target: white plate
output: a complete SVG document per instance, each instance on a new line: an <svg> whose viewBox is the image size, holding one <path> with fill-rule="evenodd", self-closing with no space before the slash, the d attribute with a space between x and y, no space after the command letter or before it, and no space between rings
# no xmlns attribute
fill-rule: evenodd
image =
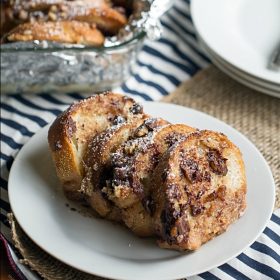
<svg viewBox="0 0 280 280"><path fill-rule="evenodd" d="M191 253L182 253L158 248L154 240L137 238L126 229L104 220L84 217L65 206L67 202L60 190L51 159L47 143L48 126L38 132L21 150L15 160L10 172L9 183L9 197L12 209L20 225L32 240L48 253L60 260L80 270L105 277L118 279L143 280L172 279L185 277L201 273L226 262L240 253L260 235L273 211L275 186L271 172L264 158L250 141L231 127L212 117L197 111L183 107L169 104L145 102L144 106L146 113L165 118L174 123L185 123L200 128L206 128L223 132L235 143L239 146L243 154L245 163L248 183L247 208L244 216L231 226L228 231L202 246L198 251Z"/></svg>
<svg viewBox="0 0 280 280"><path fill-rule="evenodd" d="M250 83L261 86L261 87L266 88L280 94L280 83L279 85L273 84L275 83L270 83L261 79L259 79L251 75L250 75L243 71L235 67L226 61L224 60L217 54L207 46L205 42L200 38L199 39L199 43L203 48L205 52L209 57L213 58L237 76L249 82Z"/></svg>
<svg viewBox="0 0 280 280"><path fill-rule="evenodd" d="M191 3L192 18L197 31L207 46L225 60L239 69L244 71L258 78L280 85L280 72L270 71L267 66L269 59L273 51L280 42L280 18L279 14L280 8L280 0L234 0L213 0L209 1L199 0L193 0Z"/></svg>
<svg viewBox="0 0 280 280"><path fill-rule="evenodd" d="M243 84L248 87L260 92L262 92L275 97L280 98L280 85L278 88L273 86L268 87L265 83L263 83L259 80L250 79L245 75L237 69L232 67L232 66L223 60L216 54L209 49L202 40L200 40L200 44L204 50L205 52L214 64L223 72L237 81Z"/></svg>

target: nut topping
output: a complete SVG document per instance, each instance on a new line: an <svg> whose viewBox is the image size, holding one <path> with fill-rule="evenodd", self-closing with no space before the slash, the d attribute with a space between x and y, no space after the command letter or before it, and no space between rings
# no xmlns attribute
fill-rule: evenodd
<svg viewBox="0 0 280 280"><path fill-rule="evenodd" d="M181 162L180 166L181 170L182 170L184 175L191 183L200 182L202 181L202 175L199 169L197 162L191 159L185 159Z"/></svg>
<svg viewBox="0 0 280 280"><path fill-rule="evenodd" d="M209 164L209 165L213 172L219 175L225 176L226 175L228 170L226 164L227 159L224 158L218 150L213 150L215 149L211 150L207 153L207 157Z"/></svg>

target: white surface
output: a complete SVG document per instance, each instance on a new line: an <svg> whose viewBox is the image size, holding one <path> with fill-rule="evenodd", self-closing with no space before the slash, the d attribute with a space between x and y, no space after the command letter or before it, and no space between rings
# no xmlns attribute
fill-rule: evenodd
<svg viewBox="0 0 280 280"><path fill-rule="evenodd" d="M278 92L280 93L280 84L278 85L266 81L261 79L259 79L235 67L234 66L223 59L216 53L208 47L205 43L201 38L199 38L199 42L207 54L210 54L210 56L215 58L217 60L222 64L224 65L238 76L247 81L253 84L259 85L262 87L273 90L273 91Z"/></svg>
<svg viewBox="0 0 280 280"><path fill-rule="evenodd" d="M211 60L220 70L228 75L237 81L245 85L246 86L258 91L261 92L265 93L272 96L280 98L280 86L276 86L272 84L268 84L259 80L255 80L254 78L250 77L232 66L225 61L205 45L205 43L200 40L200 43L203 48L205 52Z"/></svg>
<svg viewBox="0 0 280 280"><path fill-rule="evenodd" d="M269 59L273 51L280 42L280 18L279 14L280 8L280 0L234 0L213 0L209 1L201 0L193 0L191 7L192 18L197 31L207 46L225 60L241 70L258 78L280 85L280 72L271 71L267 67Z"/></svg>
<svg viewBox="0 0 280 280"><path fill-rule="evenodd" d="M275 186L269 167L262 156L251 142L234 129L219 120L194 110L170 104L144 102L144 111L155 116L165 118L174 123L185 123L200 128L207 128L223 132L241 149L244 158L248 183L247 203L248 205L244 216L231 226L228 231L202 246L198 251L191 253L182 253L158 248L154 240L137 238L126 229L107 221L93 218L87 218L71 210L65 206L66 200L60 190L48 149L47 140L48 126L41 130L21 149L12 166L9 179L9 197L12 209L19 223L23 229L42 249L64 262L74 267L87 272L105 277L118 279L143 280L171 279L185 277L203 272L219 265L238 255L260 235L269 219L273 210Z"/></svg>

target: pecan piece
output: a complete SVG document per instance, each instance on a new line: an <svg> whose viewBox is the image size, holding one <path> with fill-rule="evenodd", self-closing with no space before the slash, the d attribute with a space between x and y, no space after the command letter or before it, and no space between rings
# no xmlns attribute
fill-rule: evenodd
<svg viewBox="0 0 280 280"><path fill-rule="evenodd" d="M207 153L207 157L209 164L210 167L213 172L219 175L225 176L226 175L228 171L226 163L227 159L224 158L218 150L211 150Z"/></svg>

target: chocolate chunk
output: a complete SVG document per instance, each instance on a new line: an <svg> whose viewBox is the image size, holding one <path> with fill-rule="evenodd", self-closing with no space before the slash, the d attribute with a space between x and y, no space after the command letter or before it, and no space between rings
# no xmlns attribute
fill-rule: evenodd
<svg viewBox="0 0 280 280"><path fill-rule="evenodd" d="M208 172L206 170L203 176L203 179L208 182L211 182L211 174Z"/></svg>
<svg viewBox="0 0 280 280"><path fill-rule="evenodd" d="M189 231L189 226L184 217L181 217L176 223L177 228L179 235L186 235Z"/></svg>
<svg viewBox="0 0 280 280"><path fill-rule="evenodd" d="M117 167L119 168L115 168L114 171L114 177L119 179L122 180L126 180L128 177L128 169L124 167Z"/></svg>
<svg viewBox="0 0 280 280"><path fill-rule="evenodd" d="M188 225L184 223L183 217L180 218L181 212L180 213L173 208L174 209L168 208L162 211L161 215L162 229L163 239L165 240L171 245L177 241L180 236L182 240L182 238L184 234L188 232Z"/></svg>
<svg viewBox="0 0 280 280"><path fill-rule="evenodd" d="M142 105L141 105L138 103L134 103L132 107L131 106L130 111L131 113L136 115L137 114L143 113L143 109Z"/></svg>
<svg viewBox="0 0 280 280"><path fill-rule="evenodd" d="M193 216L197 216L197 215L201 214L204 209L205 208L201 205L191 205L191 213Z"/></svg>
<svg viewBox="0 0 280 280"><path fill-rule="evenodd" d="M162 181L165 182L168 176L168 174L167 170L164 170L161 176Z"/></svg>
<svg viewBox="0 0 280 280"><path fill-rule="evenodd" d="M118 179L113 179L111 184L108 184L107 187L113 187L118 186L122 184L122 181Z"/></svg>
<svg viewBox="0 0 280 280"><path fill-rule="evenodd" d="M200 182L202 181L202 175L199 169L198 165L194 160L190 159L185 159L181 162L180 166L181 170L182 170L184 175L191 183Z"/></svg>
<svg viewBox="0 0 280 280"><path fill-rule="evenodd" d="M213 172L219 175L225 176L226 175L228 170L226 164L227 159L224 158L218 150L211 150L207 153L207 157L209 164L210 167Z"/></svg>
<svg viewBox="0 0 280 280"><path fill-rule="evenodd" d="M124 123L125 122L125 118L121 116L116 116L113 120L112 124L114 125L118 125Z"/></svg>
<svg viewBox="0 0 280 280"><path fill-rule="evenodd" d="M163 233L163 238L166 239L169 244L171 240L169 239L171 238L170 233L171 228L174 222L174 219L170 213L167 209L164 209L161 214L161 218Z"/></svg>
<svg viewBox="0 0 280 280"><path fill-rule="evenodd" d="M170 147L174 145L176 143L181 140L183 140L187 137L185 135L179 134L175 132L173 132L166 136L164 140L166 144Z"/></svg>
<svg viewBox="0 0 280 280"><path fill-rule="evenodd" d="M111 114L108 114L107 118L109 122L113 122L115 117Z"/></svg>

